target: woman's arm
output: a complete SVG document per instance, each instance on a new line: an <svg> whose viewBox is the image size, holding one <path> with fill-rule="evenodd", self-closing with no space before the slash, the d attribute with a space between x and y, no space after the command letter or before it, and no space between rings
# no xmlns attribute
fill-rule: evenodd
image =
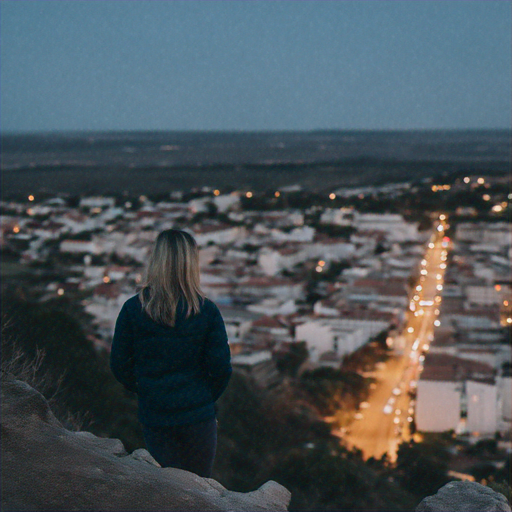
<svg viewBox="0 0 512 512"><path fill-rule="evenodd" d="M132 392L137 393L137 387L134 369L135 360L134 355L134 348L133 331L130 320L130 317L125 304L121 310L116 322L110 357L110 367L117 380L127 389Z"/></svg>
<svg viewBox="0 0 512 512"><path fill-rule="evenodd" d="M227 335L223 319L217 307L212 302L213 310L210 320L210 327L206 346L205 363L206 370L209 375L211 380L213 401L215 401L219 398L226 388L230 379L232 371L230 352Z"/></svg>

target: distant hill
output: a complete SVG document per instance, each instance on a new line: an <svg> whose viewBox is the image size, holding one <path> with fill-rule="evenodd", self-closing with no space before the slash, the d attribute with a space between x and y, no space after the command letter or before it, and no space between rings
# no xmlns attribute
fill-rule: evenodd
<svg viewBox="0 0 512 512"><path fill-rule="evenodd" d="M262 189L297 184L318 191L333 187L412 179L429 176L440 171L479 171L488 170L504 173L509 170L511 161L511 131L385 131L239 132L142 132L7 134L2 135L2 172L4 195L33 193L44 191L51 193L104 193L127 190L132 193L150 194L164 190L184 190L196 186L247 188Z"/></svg>

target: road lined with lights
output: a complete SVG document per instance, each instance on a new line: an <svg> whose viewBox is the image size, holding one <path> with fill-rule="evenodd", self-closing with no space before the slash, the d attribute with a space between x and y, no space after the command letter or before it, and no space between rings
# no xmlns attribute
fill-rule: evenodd
<svg viewBox="0 0 512 512"><path fill-rule="evenodd" d="M421 263L419 280L412 294L404 327L395 349L396 355L390 359L376 371L377 385L366 403L356 414L355 418L342 437L347 446L361 449L365 458L374 457L379 458L386 452L393 461L398 446L402 441L410 438L410 426L414 419L415 403L410 394L415 391L418 378L423 368L424 353L428 351L435 327L440 325L438 318L444 279L449 241L444 235L446 227L446 217L441 215L429 242L425 256Z"/></svg>

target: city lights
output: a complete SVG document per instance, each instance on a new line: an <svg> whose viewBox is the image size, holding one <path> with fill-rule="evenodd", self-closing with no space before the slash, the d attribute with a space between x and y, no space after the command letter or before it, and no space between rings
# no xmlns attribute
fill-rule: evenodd
<svg viewBox="0 0 512 512"><path fill-rule="evenodd" d="M276 198L280 197L280 195L281 195L279 191L276 191L274 194Z"/></svg>
<svg viewBox="0 0 512 512"><path fill-rule="evenodd" d="M420 285L416 286L416 291L422 291L422 287L423 286Z"/></svg>
<svg viewBox="0 0 512 512"><path fill-rule="evenodd" d="M104 276L103 279L103 281L105 284L110 283L111 280L109 276Z"/></svg>
<svg viewBox="0 0 512 512"><path fill-rule="evenodd" d="M28 200L32 202L32 200L33 202L35 198L34 195L32 195L32 194L28 196Z"/></svg>
<svg viewBox="0 0 512 512"><path fill-rule="evenodd" d="M317 271L315 272L319 272L319 273L323 271L323 267L319 265L317 265L315 270Z"/></svg>
<svg viewBox="0 0 512 512"><path fill-rule="evenodd" d="M485 201L489 201L491 198L489 194L484 194L482 197L483 200Z"/></svg>
<svg viewBox="0 0 512 512"><path fill-rule="evenodd" d="M464 177L463 181L467 184L471 182L469 181L471 181L469 177Z"/></svg>
<svg viewBox="0 0 512 512"><path fill-rule="evenodd" d="M477 180L477 182L480 186L481 185L485 183L485 179L483 177L479 177Z"/></svg>
<svg viewBox="0 0 512 512"><path fill-rule="evenodd" d="M432 242L430 242L428 246L430 248L428 249L433 249L435 246L436 245Z"/></svg>
<svg viewBox="0 0 512 512"><path fill-rule="evenodd" d="M247 191L249 192L246 192L246 196L247 198L251 198L253 197L253 193L251 191Z"/></svg>
<svg viewBox="0 0 512 512"><path fill-rule="evenodd" d="M440 320L437 320L437 318L434 322L434 326L439 327L441 324Z"/></svg>
<svg viewBox="0 0 512 512"><path fill-rule="evenodd" d="M442 284L438 284L437 286L436 284L436 288L438 291L442 291L443 290L443 286Z"/></svg>
<svg viewBox="0 0 512 512"><path fill-rule="evenodd" d="M444 231L444 227L442 225L438 225L437 230L437 231L441 232Z"/></svg>
<svg viewBox="0 0 512 512"><path fill-rule="evenodd" d="M62 288L58 288L57 290L57 294L60 296L64 295L64 289Z"/></svg>
<svg viewBox="0 0 512 512"><path fill-rule="evenodd" d="M219 196L220 194L220 190L216 189L213 191L213 193L215 196Z"/></svg>
<svg viewBox="0 0 512 512"><path fill-rule="evenodd" d="M445 214L441 214L439 217L440 220L443 221L446 219L446 215Z"/></svg>
<svg viewBox="0 0 512 512"><path fill-rule="evenodd" d="M336 194L332 193L330 195L329 193L329 197L332 201L333 200L336 198Z"/></svg>
<svg viewBox="0 0 512 512"><path fill-rule="evenodd" d="M14 226L13 228L13 232L15 233L19 233L20 231L20 230L19 226Z"/></svg>
<svg viewBox="0 0 512 512"><path fill-rule="evenodd" d="M414 328L413 327L409 327L407 330L408 333L412 333L414 332Z"/></svg>

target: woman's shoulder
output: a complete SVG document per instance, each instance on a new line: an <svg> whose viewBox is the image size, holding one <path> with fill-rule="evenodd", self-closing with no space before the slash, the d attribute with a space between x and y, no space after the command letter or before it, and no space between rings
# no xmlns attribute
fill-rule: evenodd
<svg viewBox="0 0 512 512"><path fill-rule="evenodd" d="M140 311L142 306L140 301L139 294L136 294L124 302L123 308L127 309L129 311Z"/></svg>
<svg viewBox="0 0 512 512"><path fill-rule="evenodd" d="M219 310L216 304L211 300L206 297L203 297L202 302L202 311L209 315L218 314Z"/></svg>

